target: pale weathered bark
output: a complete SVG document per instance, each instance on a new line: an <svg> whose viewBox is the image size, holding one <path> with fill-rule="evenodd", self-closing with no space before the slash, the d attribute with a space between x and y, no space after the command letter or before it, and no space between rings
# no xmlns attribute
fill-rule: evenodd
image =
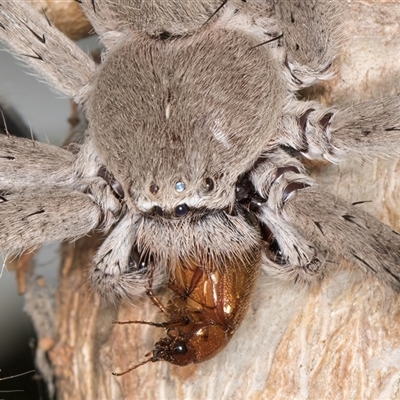
<svg viewBox="0 0 400 400"><path fill-rule="evenodd" d="M86 18L85 18L80 9L77 1L73 0L23 0L29 3L39 11L44 13L58 29L70 37L71 39L76 40L86 37L92 31L92 27Z"/></svg>
<svg viewBox="0 0 400 400"><path fill-rule="evenodd" d="M113 377L110 371L120 371L142 360L162 333L159 329L138 325L112 326L111 319L160 320L161 316L147 298L132 299L132 303L109 307L93 293L86 283L91 257L101 239L95 237L83 239L72 245L64 245L64 259L60 276L55 344L48 353L55 369L59 399L257 399L377 399L400 398L400 296L373 279L366 277L338 259L338 270L320 284L307 288L279 282L261 273L247 317L227 348L219 355L206 363L184 367L175 367L163 362L146 365L122 377ZM373 97L400 93L400 2L349 1L348 24L349 40L338 61L340 72L333 82L320 86L313 94L328 103L348 104ZM400 166L398 158L387 160L366 160L352 161L336 166L318 165L312 173L330 191L350 201L372 200L361 207L400 232L399 181Z"/></svg>

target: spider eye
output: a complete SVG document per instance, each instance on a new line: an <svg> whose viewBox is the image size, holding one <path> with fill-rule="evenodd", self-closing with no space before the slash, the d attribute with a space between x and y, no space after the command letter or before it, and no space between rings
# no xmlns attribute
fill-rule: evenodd
<svg viewBox="0 0 400 400"><path fill-rule="evenodd" d="M185 183L181 181L175 183L175 190L179 193L184 191L186 187Z"/></svg>
<svg viewBox="0 0 400 400"><path fill-rule="evenodd" d="M153 210L154 210L155 213L162 217L164 216L164 212L161 207L157 206L155 206Z"/></svg>
<svg viewBox="0 0 400 400"><path fill-rule="evenodd" d="M187 205L185 204L181 204L176 207L174 211L176 217L183 217L187 215L189 211L189 209Z"/></svg>
<svg viewBox="0 0 400 400"><path fill-rule="evenodd" d="M205 180L205 188L207 192L209 192L213 190L214 188L214 180L212 178L208 177Z"/></svg>
<svg viewBox="0 0 400 400"><path fill-rule="evenodd" d="M154 183L150 185L150 192L154 195L156 195L157 194L159 190L159 186L156 184Z"/></svg>

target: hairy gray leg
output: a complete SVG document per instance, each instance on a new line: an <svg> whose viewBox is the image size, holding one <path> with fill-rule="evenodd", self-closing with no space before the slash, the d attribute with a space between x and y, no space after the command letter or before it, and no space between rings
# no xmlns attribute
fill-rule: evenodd
<svg viewBox="0 0 400 400"><path fill-rule="evenodd" d="M93 149L85 145L81 146L81 151L76 155L55 146L31 140L0 134L0 168L1 172L0 179L0 195L4 196L13 194L17 200L18 196L24 201L22 194L36 192L40 187L43 193L55 192L59 189L65 192L76 191L89 194L102 211L104 227L109 228L119 217L122 205L120 200L123 195L119 185L107 171L102 170L94 151L88 156L89 151ZM39 193L40 197L44 199L46 196ZM70 212L80 212L71 208ZM76 208L80 207L78 202ZM86 163L81 160L85 159Z"/></svg>
<svg viewBox="0 0 400 400"><path fill-rule="evenodd" d="M101 224L103 217L101 210L87 195L77 192L61 189L45 190L14 194L0 194L0 252L9 252L13 253L49 242L67 240L74 240L88 233Z"/></svg>
<svg viewBox="0 0 400 400"><path fill-rule="evenodd" d="M57 89L70 97L81 99L95 71L96 66L93 60L86 54L72 41L54 27L44 16L40 14L27 3L23 1L0 0L0 40L12 50L16 56L31 66L38 72L51 84Z"/></svg>
<svg viewBox="0 0 400 400"><path fill-rule="evenodd" d="M73 163L74 157L72 153L55 146L27 139L19 138L8 135L0 134L0 192L22 192L33 188L45 186L66 186L71 185L76 178L73 168Z"/></svg>
<svg viewBox="0 0 400 400"><path fill-rule="evenodd" d="M279 196L284 195L285 186L299 188L315 185L314 181L305 175L304 167L300 162L280 149L265 155L265 160L260 162L249 175L250 190L248 184L239 182L237 195L240 202L246 201L246 195L249 208L256 213L261 225L262 235L268 244L264 249L262 260L263 269L269 274L291 281L301 281L310 282L322 277L324 272L323 266L326 258L326 252L320 251L314 243L299 233L291 222L283 219L281 215L281 210L278 206L281 202ZM246 190L252 192L252 184L256 194L247 195ZM275 192L279 193L277 199ZM290 178L290 184L286 182Z"/></svg>
<svg viewBox="0 0 400 400"><path fill-rule="evenodd" d="M333 76L329 69L336 55L341 41L340 10L339 5L344 2L324 0L275 0L275 5L278 21L282 31L284 46L287 52L285 63L287 68L286 75L295 90L300 88L309 86L318 79L326 79Z"/></svg>
<svg viewBox="0 0 400 400"><path fill-rule="evenodd" d="M369 155L398 155L400 147L400 97L396 96L360 103L346 109L340 109L332 107L327 108L318 103L293 101L288 106L288 112L282 120L283 137L280 142L297 150L310 159L325 159L335 162L345 157L352 156L363 157Z"/></svg>
<svg viewBox="0 0 400 400"><path fill-rule="evenodd" d="M344 259L353 263L366 272L373 274L396 290L400 290L400 235L367 213L341 199L322 190L293 172L289 172L276 181L270 189L267 204L284 225L289 225L294 230L308 243L312 243L313 247L337 259Z"/></svg>

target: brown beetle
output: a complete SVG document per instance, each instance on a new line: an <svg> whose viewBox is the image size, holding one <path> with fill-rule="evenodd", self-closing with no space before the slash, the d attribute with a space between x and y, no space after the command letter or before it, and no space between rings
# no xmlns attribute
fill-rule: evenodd
<svg viewBox="0 0 400 400"><path fill-rule="evenodd" d="M167 334L156 342L152 351L146 354L149 358L143 362L120 373L112 373L118 377L148 362L167 361L173 364L183 366L193 363L200 363L213 357L225 347L243 320L248 308L260 266L261 260L261 249L256 248L241 259L227 261L226 269L215 269L205 268L192 262L187 262L174 269L167 286L174 292L166 307L156 298L151 289L146 293L167 317L169 321L160 323L141 321L113 321L118 324L140 323L165 328Z"/></svg>

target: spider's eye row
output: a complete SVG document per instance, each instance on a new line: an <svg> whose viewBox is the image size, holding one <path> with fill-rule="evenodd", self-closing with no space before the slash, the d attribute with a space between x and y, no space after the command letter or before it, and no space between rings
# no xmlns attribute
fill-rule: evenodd
<svg viewBox="0 0 400 400"><path fill-rule="evenodd" d="M187 215L189 211L189 207L184 203L175 207L173 214L174 216L179 218L183 217ZM154 206L153 211L156 214L161 217L169 217L170 213L166 212L159 206Z"/></svg>

